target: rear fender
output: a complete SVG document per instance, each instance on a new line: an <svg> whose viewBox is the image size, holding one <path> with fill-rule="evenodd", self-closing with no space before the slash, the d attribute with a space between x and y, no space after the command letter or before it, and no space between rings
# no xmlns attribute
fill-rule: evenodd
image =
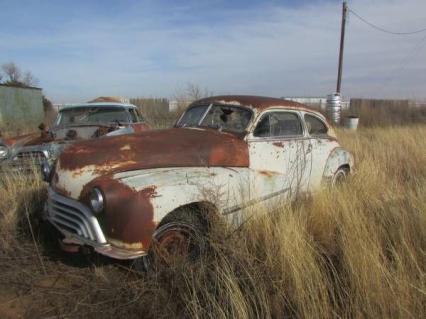
<svg viewBox="0 0 426 319"><path fill-rule="evenodd" d="M336 148L332 150L326 162L325 168L323 174L323 180L328 181L332 178L338 169L343 166L348 166L351 171L353 170L354 160L352 154L346 150L340 147L336 147Z"/></svg>

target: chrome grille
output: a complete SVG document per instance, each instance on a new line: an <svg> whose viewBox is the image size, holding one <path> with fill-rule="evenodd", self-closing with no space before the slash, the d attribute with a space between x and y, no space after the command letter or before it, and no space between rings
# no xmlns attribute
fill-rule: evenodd
<svg viewBox="0 0 426 319"><path fill-rule="evenodd" d="M96 218L88 207L79 202L60 195L55 192L49 187L48 210L48 219L65 234L71 234L75 235L81 239L102 244L106 243L105 237Z"/></svg>
<svg viewBox="0 0 426 319"><path fill-rule="evenodd" d="M47 151L23 151L21 152L20 152L14 156L12 162L11 161L12 166L19 167L21 168L33 166L33 165L38 166L40 165L48 159L48 155Z"/></svg>

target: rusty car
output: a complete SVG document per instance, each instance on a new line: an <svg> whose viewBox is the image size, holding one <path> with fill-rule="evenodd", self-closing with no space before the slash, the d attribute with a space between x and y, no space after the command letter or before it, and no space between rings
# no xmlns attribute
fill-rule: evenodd
<svg viewBox="0 0 426 319"><path fill-rule="evenodd" d="M233 225L240 225L248 216L247 212L258 206L276 205L283 200L288 200L300 192L313 192L323 185L334 185L343 180L353 170L354 160L351 154L339 145L333 129L321 114L298 103L276 98L234 95L205 98L192 103L172 128L104 138L102 142L92 140L74 144L61 154L52 172L44 177L49 183L46 219L61 232L62 249L76 252L79 247L88 247L98 253L117 259L149 260L153 255L168 263L177 254L187 254L194 241L195 234L204 232L207 209Z"/></svg>
<svg viewBox="0 0 426 319"><path fill-rule="evenodd" d="M3 172L18 171L25 171L33 167L38 167L43 164L45 169L49 169L64 148L77 141L106 136L126 134L143 131L150 128L134 105L125 103L109 102L101 102L97 103L70 104L62 106L50 130L43 122L39 127L39 132L15 137L0 139L0 168Z"/></svg>

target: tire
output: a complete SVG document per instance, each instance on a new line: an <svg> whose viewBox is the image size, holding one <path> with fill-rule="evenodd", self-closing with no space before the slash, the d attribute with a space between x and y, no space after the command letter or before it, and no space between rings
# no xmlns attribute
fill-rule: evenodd
<svg viewBox="0 0 426 319"><path fill-rule="evenodd" d="M331 188L336 188L343 184L346 181L349 174L349 169L345 167L340 167L335 173L333 176L331 183Z"/></svg>
<svg viewBox="0 0 426 319"><path fill-rule="evenodd" d="M207 238L206 233L208 229L208 224L207 219L202 217L200 209L194 208L179 208L167 215L159 225L153 236L150 248L146 256L140 258L134 261L135 269L149 271L166 267L167 268L173 267L184 261L195 261L206 250L207 244Z"/></svg>

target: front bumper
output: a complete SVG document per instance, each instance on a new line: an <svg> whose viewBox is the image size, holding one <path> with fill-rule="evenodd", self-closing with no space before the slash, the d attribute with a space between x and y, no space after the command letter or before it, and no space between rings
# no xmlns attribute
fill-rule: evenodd
<svg viewBox="0 0 426 319"><path fill-rule="evenodd" d="M46 216L47 220L64 235L63 243L66 245L89 246L96 252L103 255L116 259L126 260L127 259L134 259L147 254L145 251L137 250L129 250L116 247L109 243L102 230L97 219L88 207L77 201L58 194L50 187L48 189L48 198Z"/></svg>

